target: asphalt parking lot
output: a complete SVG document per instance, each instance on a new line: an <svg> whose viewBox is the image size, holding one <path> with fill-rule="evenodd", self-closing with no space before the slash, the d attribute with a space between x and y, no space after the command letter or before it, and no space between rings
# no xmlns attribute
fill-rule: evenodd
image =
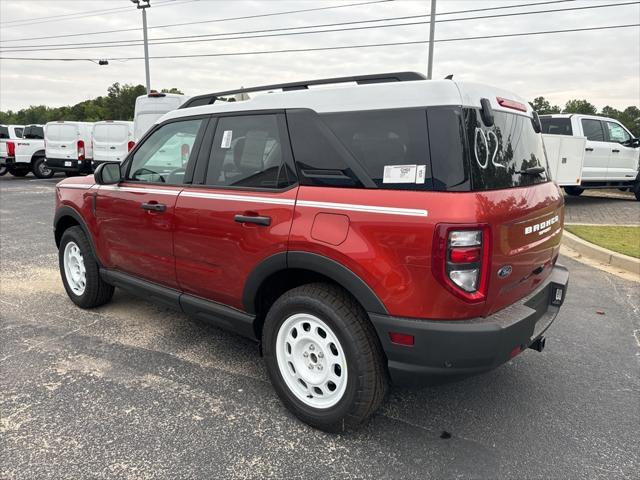
<svg viewBox="0 0 640 480"><path fill-rule="evenodd" d="M493 372L454 383L413 390L393 389L387 402L368 425L356 433L330 436L299 423L280 403L270 385L256 346L247 340L198 323L180 314L117 291L112 303L92 311L80 310L67 298L59 278L56 251L51 229L56 178L50 180L18 179L8 176L0 178L0 393L0 478L260 478L264 477L313 478L530 478L551 479L636 478L640 467L640 286L563 257L572 274L567 300L555 324L550 329L544 354L529 350Z"/></svg>

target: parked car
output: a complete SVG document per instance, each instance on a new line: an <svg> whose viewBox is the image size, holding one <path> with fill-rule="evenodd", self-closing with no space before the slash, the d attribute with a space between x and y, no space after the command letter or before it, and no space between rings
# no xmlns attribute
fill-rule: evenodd
<svg viewBox="0 0 640 480"><path fill-rule="evenodd" d="M413 385L434 377L473 374L493 369L529 348L542 351L546 334L567 294L568 271L557 263L564 221L563 192L548 178L539 122L525 100L500 88L455 81L429 81L411 72L321 80L246 89L241 92L283 89L242 102L218 102L214 99L234 92L213 93L207 105L174 110L158 120L122 163L102 163L92 176L59 182L54 226L62 281L71 301L87 309L109 302L117 286L259 341L270 378L283 403L303 421L327 431L340 431L361 425L380 406L390 382ZM351 82L357 85L308 89L313 85Z"/></svg>
<svg viewBox="0 0 640 480"><path fill-rule="evenodd" d="M100 163L111 161L121 162L132 148L135 144L134 137L134 123L127 121L120 121L109 120L94 123L92 131L93 163L92 165L94 169Z"/></svg>
<svg viewBox="0 0 640 480"><path fill-rule="evenodd" d="M134 120L134 141L140 140L143 136L156 121L167 112L177 109L181 105L190 97L178 94L163 93L152 91L147 95L138 96L135 103Z"/></svg>
<svg viewBox="0 0 640 480"><path fill-rule="evenodd" d="M38 178L50 178L56 173L46 166L44 139L44 126L34 124L25 126L23 132L23 139L16 141L15 152L15 159L14 163L8 165L9 169L17 172L21 175L26 175L30 170Z"/></svg>
<svg viewBox="0 0 640 480"><path fill-rule="evenodd" d="M569 136L586 137L585 151L580 186L568 186L564 188L568 194L576 196L582 194L585 189L604 188L632 189L640 201L640 139L634 138L624 125L614 119L604 117L575 114L555 114L540 116L543 133Z"/></svg>
<svg viewBox="0 0 640 480"><path fill-rule="evenodd" d="M64 172L68 176L92 172L92 158L91 131L94 124L88 122L56 121L45 124L45 148L46 166L55 172L59 171Z"/></svg>
<svg viewBox="0 0 640 480"><path fill-rule="evenodd" d="M9 170L8 164L15 162L15 141L21 138L24 126L20 125L0 125L0 176L5 175ZM22 176L27 175L28 171L22 174L22 171L12 171L11 173L15 176Z"/></svg>

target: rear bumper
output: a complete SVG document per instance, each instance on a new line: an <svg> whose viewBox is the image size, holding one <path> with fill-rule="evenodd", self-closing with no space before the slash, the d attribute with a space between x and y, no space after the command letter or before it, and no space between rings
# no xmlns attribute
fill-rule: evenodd
<svg viewBox="0 0 640 480"><path fill-rule="evenodd" d="M10 166L15 163L15 158L13 157L0 157L0 166Z"/></svg>
<svg viewBox="0 0 640 480"><path fill-rule="evenodd" d="M68 159L46 158L45 162L46 162L47 167L54 171L69 172L88 173L92 173L91 160L86 160L80 161L78 160ZM66 163L70 161L70 165Z"/></svg>
<svg viewBox="0 0 640 480"><path fill-rule="evenodd" d="M474 374L490 370L504 363L529 346L544 333L554 320L565 297L569 278L568 269L556 264L551 274L540 287L523 299L488 317L465 320L436 321L399 318L376 314L369 314L387 357L389 372L395 384L416 384L420 380L431 380L442 376ZM415 344L411 347L392 344L389 335L390 331L413 335ZM558 290L562 291L561 301L554 301Z"/></svg>

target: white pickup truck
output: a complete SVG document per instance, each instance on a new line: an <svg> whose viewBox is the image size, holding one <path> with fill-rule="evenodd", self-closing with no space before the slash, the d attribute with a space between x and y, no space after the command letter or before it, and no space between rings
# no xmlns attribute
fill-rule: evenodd
<svg viewBox="0 0 640 480"><path fill-rule="evenodd" d="M7 172L11 172L15 176L24 176L28 171L22 175L14 173L14 171L10 169L9 165L15 161L15 142L22 137L23 127L22 125L0 125L0 176L4 176Z"/></svg>
<svg viewBox="0 0 640 480"><path fill-rule="evenodd" d="M561 135L576 137L586 137L584 148L584 156L579 185L563 187L567 194L576 196L582 194L585 189L602 188L618 188L622 190L632 190L640 201L640 139L635 138L619 121L610 118L577 114L540 115L543 137Z"/></svg>
<svg viewBox="0 0 640 480"><path fill-rule="evenodd" d="M45 151L44 132L43 125L38 125L34 124L25 126L22 139L16 141L15 154L15 162L12 167L15 170L26 172L30 171L38 178L51 178L54 174L53 170L47 167L45 157Z"/></svg>

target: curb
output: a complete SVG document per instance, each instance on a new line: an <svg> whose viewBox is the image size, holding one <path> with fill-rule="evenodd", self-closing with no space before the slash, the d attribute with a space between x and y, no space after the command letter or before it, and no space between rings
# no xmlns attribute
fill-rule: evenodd
<svg viewBox="0 0 640 480"><path fill-rule="evenodd" d="M565 230L563 233L562 243L570 248L587 257L595 261L621 269L636 275L640 275L640 259L615 252L586 241L575 235Z"/></svg>

